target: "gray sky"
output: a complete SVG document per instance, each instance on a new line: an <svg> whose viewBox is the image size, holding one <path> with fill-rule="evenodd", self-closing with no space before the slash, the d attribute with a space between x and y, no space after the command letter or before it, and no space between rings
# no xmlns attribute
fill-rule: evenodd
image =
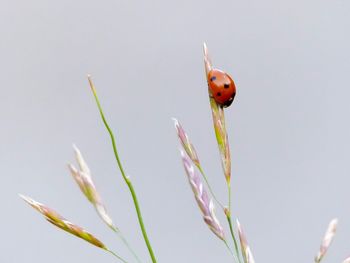
<svg viewBox="0 0 350 263"><path fill-rule="evenodd" d="M2 181L1 253L0 261L6 263L33 262L116 262L111 256L75 238L55 229L19 199L16 193L24 193L54 208L70 220L88 229L116 251L126 256L127 251L101 221L84 198L68 173L66 163L73 160L72 143L77 143L89 164L97 186L113 219L146 262L150 262L137 223L130 197L115 164L108 136L102 125L86 80L86 73L92 74L111 126L116 131L118 147L127 173L131 176L140 199L146 225L159 262L233 262L225 248L203 223L184 173L178 150L179 146L171 119L176 116L182 123L195 145L209 179L221 200L226 200L226 191L212 125L202 58L202 42L207 42L214 65L230 73L235 80L238 92L234 104L226 112L233 162L233 214L240 218L257 262L312 262L328 222L336 216L340 222L338 234L325 262L339 262L350 253L349 167L350 149L349 100L350 36L349 1L302 0L286 1L269 0L227 1L118 1L84 1L4 0L0 9L0 82L2 86L0 100L0 169ZM227 230L224 219L218 210L219 218Z"/></svg>

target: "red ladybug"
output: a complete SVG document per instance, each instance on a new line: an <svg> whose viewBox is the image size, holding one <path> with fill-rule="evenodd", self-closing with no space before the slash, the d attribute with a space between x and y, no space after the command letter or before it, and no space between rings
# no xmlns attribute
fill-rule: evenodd
<svg viewBox="0 0 350 263"><path fill-rule="evenodd" d="M220 70L216 69L213 69L209 71L208 76L208 84L211 95L218 104L223 107L227 107L231 105L234 99L236 92L236 88L233 79L226 73Z"/></svg>

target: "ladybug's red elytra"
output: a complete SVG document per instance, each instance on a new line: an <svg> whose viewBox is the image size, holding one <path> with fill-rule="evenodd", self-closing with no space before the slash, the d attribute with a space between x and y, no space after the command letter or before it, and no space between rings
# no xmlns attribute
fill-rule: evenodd
<svg viewBox="0 0 350 263"><path fill-rule="evenodd" d="M208 85L211 95L218 104L223 107L227 107L231 105L234 99L236 92L236 88L233 79L226 73L220 70L216 69L213 69L209 71L208 76Z"/></svg>

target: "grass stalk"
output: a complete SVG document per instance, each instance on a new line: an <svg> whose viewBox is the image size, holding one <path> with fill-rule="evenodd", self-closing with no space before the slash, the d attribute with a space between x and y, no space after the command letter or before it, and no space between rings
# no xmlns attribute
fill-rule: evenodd
<svg viewBox="0 0 350 263"><path fill-rule="evenodd" d="M105 127L109 133L112 144L114 154L119 168L121 173L124 180L127 185L133 200L138 219L139 224L142 232L143 237L151 258L153 263L157 263L151 244L149 240L143 220L142 214L140 208L139 202L137 196L130 178L126 175L123 167L117 150L115 137L106 119L101 105L99 101L95 87L90 76L88 76L89 83L92 91L103 122Z"/></svg>

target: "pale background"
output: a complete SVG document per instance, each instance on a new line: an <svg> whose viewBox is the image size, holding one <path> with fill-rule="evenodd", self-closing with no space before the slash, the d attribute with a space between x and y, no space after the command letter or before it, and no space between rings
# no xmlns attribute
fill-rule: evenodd
<svg viewBox="0 0 350 263"><path fill-rule="evenodd" d="M107 115L116 134L119 148L127 173L131 175L140 199L147 228L159 262L233 262L225 248L205 226L193 198L180 161L177 140L170 117L178 117L190 135L212 184L221 199L226 201L226 192L213 133L202 60L202 42L207 41L215 66L231 73L237 84L238 92L235 102L226 112L233 157L233 213L241 219L257 263L276 262L292 263L312 262L328 222L335 216L340 220L339 232L331 250L324 262L339 262L350 253L350 164L349 76L350 62L350 2L345 0L308 0L280 1L274 0L220 1L125 1L43 1L2 1L0 11L0 77L1 89L0 104L1 242L0 263L116 262L114 258L80 240L55 229L19 199L16 193L24 193L53 207L70 220L84 226L121 254L127 254L120 242L100 221L68 174L65 164L73 159L71 144L75 143L80 147L92 169L96 183L114 220L145 260L150 263L137 223L130 197L116 167L108 137L102 125L86 80L86 73L92 73Z"/></svg>

